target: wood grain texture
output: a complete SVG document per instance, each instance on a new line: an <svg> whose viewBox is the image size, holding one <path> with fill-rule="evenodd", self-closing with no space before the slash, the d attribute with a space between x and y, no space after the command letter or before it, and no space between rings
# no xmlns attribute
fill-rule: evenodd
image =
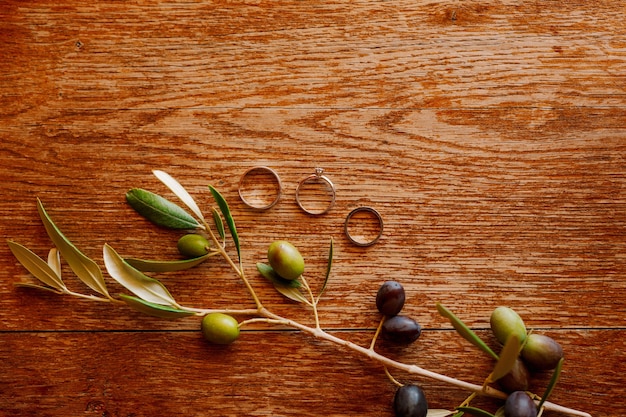
<svg viewBox="0 0 626 417"><path fill-rule="evenodd" d="M426 328L421 340L409 350L378 346L390 356L480 384L491 363L454 334L449 323L435 312L435 302L443 302L493 344L487 330L490 311L499 304L513 306L533 329L553 336L565 347L567 362L553 400L601 416L614 415L612 404L623 404L626 297L626 30L621 2L344 1L319 3L296 1L204 1L66 2L2 0L0 4L0 215L2 238L18 241L44 257L51 245L38 218L34 198L41 198L51 216L75 244L102 265L102 245L108 242L125 256L177 259L175 243L181 233L156 228L135 214L123 200L127 189L140 187L171 196L150 171L163 168L186 186L206 209L212 202L206 185L213 184L227 198L237 222L247 274L268 309L311 325L311 312L277 294L253 269L273 239L289 239L306 257L308 279L316 286L322 282L330 237L336 242L333 274L320 309L321 324L335 334L366 346L379 320L373 300L379 285L389 278L400 280L408 291L406 311ZM32 280L3 244L0 248L0 415L68 416L227 415L389 415L393 388L377 364L296 332L258 327L227 349L216 348L200 341L197 318L169 321L145 317L128 309L14 288L13 283ZM167 273L161 278L180 303L202 308L253 307L242 285L224 263L214 259L189 273ZM237 185L244 171L255 165L269 165L280 174L284 190L279 204L267 211L252 211L238 198ZM326 216L308 217L294 202L296 185L321 166L337 188L337 205ZM365 249L352 245L343 234L343 221L352 208L364 205L375 207L384 218L384 234L376 245ZM434 407L458 406L466 393L430 380L421 380ZM86 291L66 267L65 279L74 290ZM494 411L498 402L483 399L482 404ZM107 277L113 293L123 290ZM540 391L546 375L535 383Z"/></svg>

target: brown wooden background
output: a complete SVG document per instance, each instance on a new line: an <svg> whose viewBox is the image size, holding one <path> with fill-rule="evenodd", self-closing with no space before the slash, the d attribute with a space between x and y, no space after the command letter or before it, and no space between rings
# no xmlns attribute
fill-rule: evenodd
<svg viewBox="0 0 626 417"><path fill-rule="evenodd" d="M524 317L528 326L557 339L566 351L565 369L552 400L600 416L620 415L624 405L626 328L626 29L622 1L228 1L0 1L0 217L2 238L19 241L44 257L51 245L37 216L35 198L41 198L52 217L73 242L102 265L102 245L108 242L125 256L176 259L175 242L181 234L151 226L126 205L123 194L134 186L169 195L150 170L163 169L178 178L207 209L212 202L206 186L215 185L229 201L240 232L247 273L269 309L311 324L311 312L278 296L253 270L273 239L285 238L297 245L306 258L309 281L320 284L329 238L336 240L334 270L321 310L322 326L337 335L367 346L379 318L374 305L375 290L386 279L400 280L408 292L406 311L426 328L419 342L408 348L378 347L389 356L480 384L492 362L457 336L433 306L442 301L495 346L487 329L489 313L498 305L510 305ZM31 280L3 243L0 248L0 416L390 416L394 388L378 365L339 348L295 332L272 329L248 331L232 347L214 347L201 340L198 317L173 322L146 317L125 308L15 288L12 283ZM181 303L201 307L252 307L243 287L223 263L214 260L190 272L159 276ZM236 196L240 174L255 164L276 168L284 184L283 200L272 209L261 213L250 211ZM337 186L337 206L325 216L309 217L294 204L295 185L320 165ZM380 243L365 249L351 245L343 234L343 221L350 210L363 204L378 208L386 224ZM433 381L395 374L403 382L413 381L425 386L432 408L456 407L467 393ZM85 291L67 270L65 279L74 290ZM541 393L547 379L544 374L532 387ZM499 403L482 401L493 412ZM122 289L108 278L114 293Z"/></svg>

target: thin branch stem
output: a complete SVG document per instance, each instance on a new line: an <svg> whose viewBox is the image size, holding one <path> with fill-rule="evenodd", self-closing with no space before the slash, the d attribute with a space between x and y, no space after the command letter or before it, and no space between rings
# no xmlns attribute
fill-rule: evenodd
<svg viewBox="0 0 626 417"><path fill-rule="evenodd" d="M303 275L302 274L300 278L309 295L311 299L311 303L310 306L312 307L314 315L315 322L315 326L317 329L321 329L318 312L317 307L317 302L312 292L311 288Z"/></svg>
<svg viewBox="0 0 626 417"><path fill-rule="evenodd" d="M370 344L370 345L369 349L373 351L375 347L376 342L380 333L382 329L382 327L387 317L383 316L380 321L375 333Z"/></svg>

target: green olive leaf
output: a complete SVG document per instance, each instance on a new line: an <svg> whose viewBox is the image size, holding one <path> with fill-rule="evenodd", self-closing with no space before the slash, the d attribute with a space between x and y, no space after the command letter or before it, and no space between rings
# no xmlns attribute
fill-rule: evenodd
<svg viewBox="0 0 626 417"><path fill-rule="evenodd" d="M501 406L494 414L495 417L503 417L505 416L504 411L504 406Z"/></svg>
<svg viewBox="0 0 626 417"><path fill-rule="evenodd" d="M538 410L541 410L545 401L546 401L552 392L557 383L561 373L562 367L564 362L564 358L561 358L557 364L554 370L550 380L544 393L538 405Z"/></svg>
<svg viewBox="0 0 626 417"><path fill-rule="evenodd" d="M179 306L166 288L157 280L147 276L129 264L109 245L105 244L103 250L103 254L105 266L109 274L120 284L143 300L157 304L170 306L178 308Z"/></svg>
<svg viewBox="0 0 626 417"><path fill-rule="evenodd" d="M521 347L521 342L517 334L511 333L501 351L497 362L493 370L486 380L489 383L495 382L509 373L515 364L518 358Z"/></svg>
<svg viewBox="0 0 626 417"><path fill-rule="evenodd" d="M220 193L213 187L209 185L209 188L216 202L219 207L221 212L225 219L231 234L234 244L236 248L239 260L241 261L241 251L239 239L234 220L232 216L228 205L226 201Z"/></svg>
<svg viewBox="0 0 626 417"><path fill-rule="evenodd" d="M132 296L125 294L120 294L120 298L128 305L132 308L142 313L160 318L169 319L173 319L182 318L194 315L196 313L189 311L149 302L137 297Z"/></svg>
<svg viewBox="0 0 626 417"><path fill-rule="evenodd" d="M61 278L51 266L33 252L24 246L18 243L12 241L8 241L8 246L18 261L36 278L56 291L62 293L67 291L67 289ZM33 285L27 285L19 284L19 286L26 286L33 287Z"/></svg>
<svg viewBox="0 0 626 417"><path fill-rule="evenodd" d="M130 206L141 215L155 224L164 227L172 229L193 229L199 226L199 222L178 205L158 195L146 190L138 188L130 189L126 194L126 199Z"/></svg>
<svg viewBox="0 0 626 417"><path fill-rule="evenodd" d="M440 303L437 303L436 306L439 313L444 317L448 318L453 326L459 334L475 346L491 356L493 358L497 360L499 359L498 355L488 346L464 323L453 313Z"/></svg>
<svg viewBox="0 0 626 417"><path fill-rule="evenodd" d="M169 188L191 211L200 219L205 222L203 215L196 202L182 185L170 175L163 171L158 170L154 170L153 174Z"/></svg>
<svg viewBox="0 0 626 417"><path fill-rule="evenodd" d="M300 288L303 284L298 280L287 280L281 277L277 274L270 265L263 263L256 263L257 269L262 276L268 280L273 283L277 283L284 286L288 286L296 288Z"/></svg>
<svg viewBox="0 0 626 417"><path fill-rule="evenodd" d="M457 411L458 410L462 412L466 412L474 416L481 417L495 417L494 415L484 410L478 408L472 407L457 407Z"/></svg>
<svg viewBox="0 0 626 417"><path fill-rule="evenodd" d="M331 237L330 243L328 259L325 277L323 283L316 300L316 304L319 301L327 286L327 285L330 275L332 264L333 259L333 255L334 245L333 240Z"/></svg>
<svg viewBox="0 0 626 417"><path fill-rule="evenodd" d="M198 265L205 261L210 257L219 253L217 252L210 252L205 255L198 257L182 260L169 261L159 260L148 260L133 258L125 258L124 260L132 267L142 272L170 272L186 270Z"/></svg>
<svg viewBox="0 0 626 417"><path fill-rule="evenodd" d="M211 209L216 228L220 237L220 238L224 239L225 237L225 231L223 222L221 217L218 211L214 208Z"/></svg>
<svg viewBox="0 0 626 417"><path fill-rule="evenodd" d="M269 265L262 263L256 263L257 269L262 276L269 280L277 291L287 298L297 302L301 302L311 306L311 302L300 292L299 288L302 284L296 280L286 280L278 276Z"/></svg>
<svg viewBox="0 0 626 417"><path fill-rule="evenodd" d="M69 241L57 227L46 212L41 201L37 198L37 208L48 235L60 252L62 257L65 259L72 270L78 277L85 284L95 291L110 298L101 270L97 263L85 255Z"/></svg>

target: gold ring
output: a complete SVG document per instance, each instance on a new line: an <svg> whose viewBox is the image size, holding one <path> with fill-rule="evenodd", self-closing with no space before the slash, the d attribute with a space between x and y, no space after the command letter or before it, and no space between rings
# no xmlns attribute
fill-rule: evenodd
<svg viewBox="0 0 626 417"><path fill-rule="evenodd" d="M266 210L277 204L280 199L282 191L282 186L281 181L275 170L265 166L255 166L244 172L239 182L238 191L241 200L248 206L257 210ZM250 187L250 177L254 175L262 176L262 175L270 174L274 183L274 188L276 195L274 199L267 204L264 204L267 200L268 195L271 191L267 182L265 187L260 187L257 189ZM254 197L255 203L250 200ZM273 194L269 194L270 198ZM247 199L244 195L248 195Z"/></svg>
<svg viewBox="0 0 626 417"><path fill-rule="evenodd" d="M383 231L383 220L379 212L373 208L364 206L353 209L346 218L344 225L344 231L349 240L354 244L358 246L365 247L370 246L374 244L379 240L382 235ZM378 225L377 229L378 229L377 235L372 239L368 241L358 240L353 237L350 232L350 221L354 215L361 212L367 212L373 214L376 218Z"/></svg>
<svg viewBox="0 0 626 417"><path fill-rule="evenodd" d="M311 215L321 215L326 213L335 205L336 193L335 187L331 180L327 176L323 175L324 170L321 168L315 168L315 173L309 176L300 181L296 189L296 201L298 205L302 210ZM307 209L303 204L301 200L301 191L306 184L311 184L314 183L322 183L326 185L325 190L326 196L330 195L330 201L328 205L319 209L314 210L310 208ZM311 200L320 201L319 190L315 192L311 192L309 196Z"/></svg>

